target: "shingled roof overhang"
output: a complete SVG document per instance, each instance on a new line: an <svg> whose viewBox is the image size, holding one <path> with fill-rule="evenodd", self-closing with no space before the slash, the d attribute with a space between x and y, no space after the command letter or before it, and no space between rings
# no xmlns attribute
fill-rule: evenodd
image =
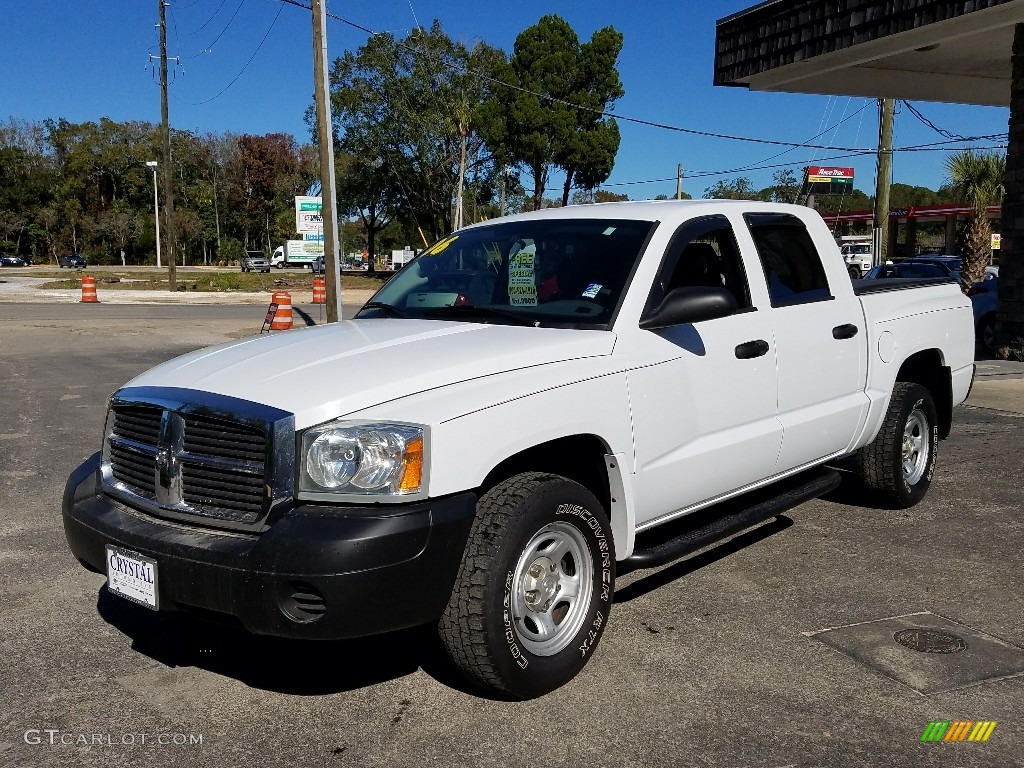
<svg viewBox="0 0 1024 768"><path fill-rule="evenodd" d="M745 86L753 90L896 98L997 106L1009 106L1011 70L1010 59L1015 24L1024 22L1024 0L771 0L717 21L714 85Z"/></svg>

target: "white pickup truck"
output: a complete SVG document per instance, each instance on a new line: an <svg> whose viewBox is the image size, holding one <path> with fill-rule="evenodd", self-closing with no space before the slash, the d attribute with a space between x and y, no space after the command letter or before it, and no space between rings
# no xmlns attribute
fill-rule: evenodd
<svg viewBox="0 0 1024 768"><path fill-rule="evenodd" d="M135 378L111 397L102 450L71 474L62 511L70 549L86 567L107 574L109 592L148 607L232 617L253 632L301 638L345 638L434 623L454 665L484 688L519 699L540 695L570 680L591 656L608 622L617 570L659 566L837 487L840 477L831 465L843 459L849 476L894 508L920 502L932 480L938 440L949 434L953 407L966 399L974 376L971 305L952 280L851 281L834 240L814 210L795 206L715 200L575 206L518 215L466 228L434 244L392 279L348 322L238 341L171 360Z"/></svg>

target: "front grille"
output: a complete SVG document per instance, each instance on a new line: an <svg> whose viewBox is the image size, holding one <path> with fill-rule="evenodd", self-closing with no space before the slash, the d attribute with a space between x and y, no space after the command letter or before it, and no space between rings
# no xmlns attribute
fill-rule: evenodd
<svg viewBox="0 0 1024 768"><path fill-rule="evenodd" d="M197 414L185 414L184 450L190 453L234 459L242 461L262 463L265 457L266 445L265 435L261 430L245 425Z"/></svg>
<svg viewBox="0 0 1024 768"><path fill-rule="evenodd" d="M114 409L114 432L124 438L155 446L158 440L163 410L158 408L145 406L124 406Z"/></svg>
<svg viewBox="0 0 1024 768"><path fill-rule="evenodd" d="M290 487L282 487L281 477L290 477L290 464L286 467L280 456L274 465L268 465L268 457L274 458L272 440L281 423L291 424L290 418L275 423L191 404L170 407L154 404L127 402L115 399L110 420L106 459L114 489L145 501L154 512L178 517L185 516L232 524L250 525L260 520L275 502L290 501ZM287 440L279 441L285 450L282 455L290 460L289 445L293 440L290 435Z"/></svg>
<svg viewBox="0 0 1024 768"><path fill-rule="evenodd" d="M236 470L215 468L189 462L182 462L183 500L201 512L226 519L236 519L246 522L256 519L262 509L263 485L263 474L255 475Z"/></svg>
<svg viewBox="0 0 1024 768"><path fill-rule="evenodd" d="M110 443L110 462L113 474L116 479L138 493L148 498L155 498L156 479L155 454L155 447L152 453L143 453L116 443Z"/></svg>

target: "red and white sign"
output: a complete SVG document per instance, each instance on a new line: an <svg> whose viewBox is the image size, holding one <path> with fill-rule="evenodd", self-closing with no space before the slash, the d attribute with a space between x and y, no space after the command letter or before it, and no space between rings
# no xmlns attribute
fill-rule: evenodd
<svg viewBox="0 0 1024 768"><path fill-rule="evenodd" d="M834 179L854 179L854 169L851 167L832 167L810 166L807 170L807 174L810 180L814 181Z"/></svg>

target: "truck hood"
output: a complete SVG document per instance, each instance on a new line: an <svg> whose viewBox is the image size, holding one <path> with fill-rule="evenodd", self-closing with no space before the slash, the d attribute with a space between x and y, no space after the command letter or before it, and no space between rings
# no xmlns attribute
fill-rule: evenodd
<svg viewBox="0 0 1024 768"><path fill-rule="evenodd" d="M295 414L295 426L300 429L402 397L474 379L537 366L611 354L615 340L613 332L436 321L381 318L349 321L330 325L250 338L193 352L160 365L135 378L125 386L176 387L226 395L272 406Z"/></svg>

